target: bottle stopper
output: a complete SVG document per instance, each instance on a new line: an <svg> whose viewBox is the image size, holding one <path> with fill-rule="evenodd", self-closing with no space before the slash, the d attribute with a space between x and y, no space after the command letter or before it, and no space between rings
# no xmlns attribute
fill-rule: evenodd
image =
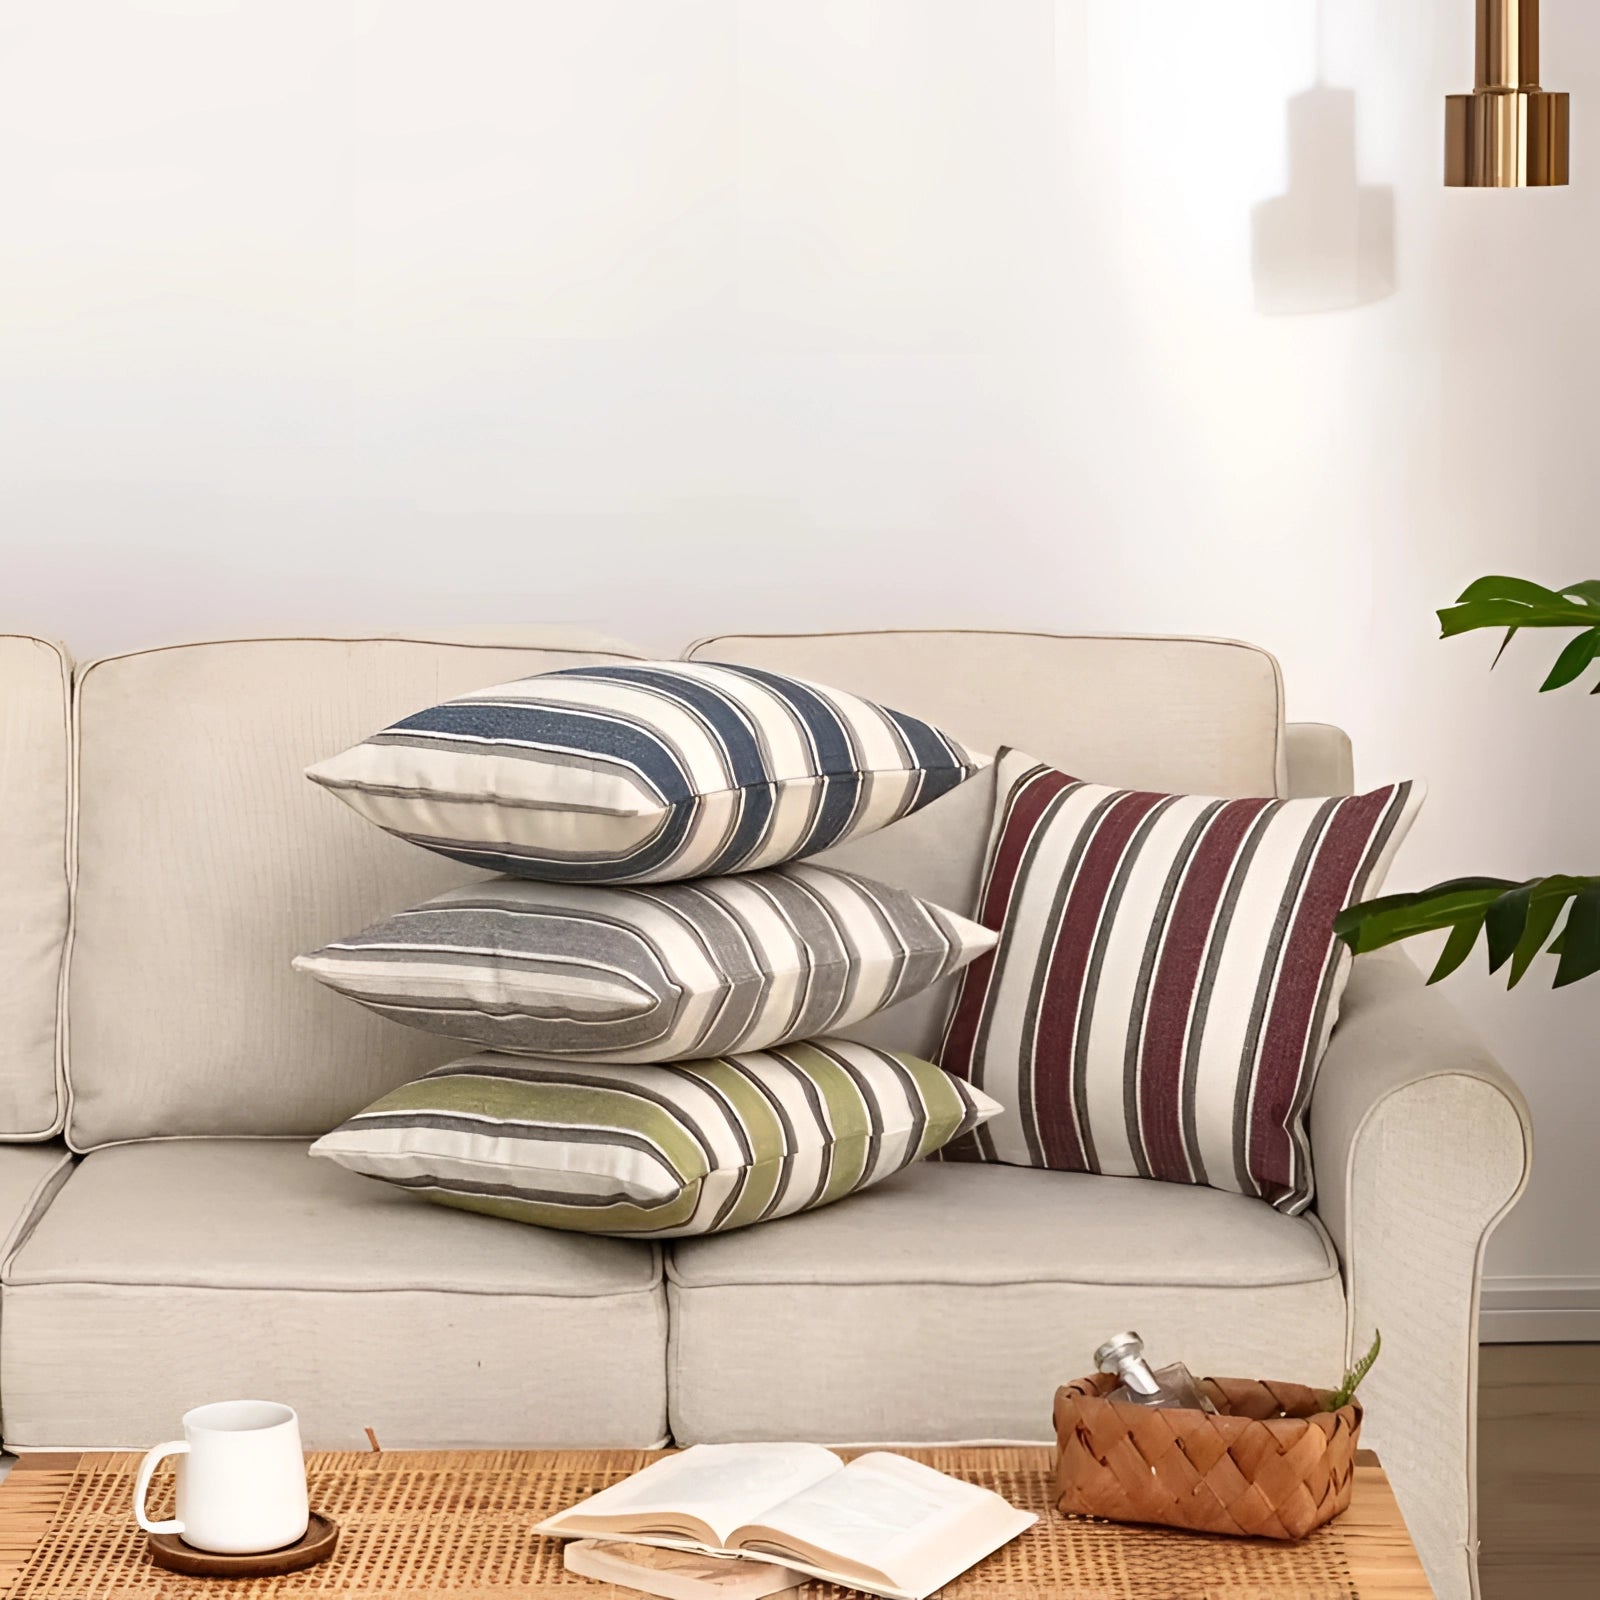
<svg viewBox="0 0 1600 1600"><path fill-rule="evenodd" d="M1109 1373L1120 1371L1126 1360L1142 1357L1144 1346L1141 1336L1137 1332L1129 1331L1114 1335L1106 1341L1095 1351L1094 1358L1097 1370Z"/></svg>

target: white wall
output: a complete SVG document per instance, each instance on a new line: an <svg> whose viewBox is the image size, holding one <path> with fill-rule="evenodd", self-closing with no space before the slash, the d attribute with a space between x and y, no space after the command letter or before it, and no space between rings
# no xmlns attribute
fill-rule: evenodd
<svg viewBox="0 0 1600 1600"><path fill-rule="evenodd" d="M1577 96L1576 188L1553 194L1449 194L1439 184L1442 94L1470 84L1472 0L1325 0L1325 83L1353 91L1355 149L1342 152L1339 96L1297 101L1305 155L1285 204L1287 107L1314 78L1314 0L240 0L54 0L13 13L0 40L0 624L63 634L81 655L182 634L286 621L588 620L661 649L724 627L931 623L1204 631L1260 640L1283 658L1294 714L1350 726L1366 779L1420 771L1436 789L1402 876L1593 868L1599 708L1580 694L1533 696L1547 650L1530 640L1490 679L1487 640L1433 643L1430 611L1484 570L1562 581L1600 574L1592 397L1600 311L1590 283L1600 229L1600 11L1581 0L1546 0L1546 81ZM1491 1262L1536 1304L1586 1306L1600 1335L1600 1234L1593 1157L1600 987L1505 996L1473 978L1454 986L1526 1086L1540 1122L1539 1176ZM1323 315L1263 315L1306 296L1384 296Z"/></svg>

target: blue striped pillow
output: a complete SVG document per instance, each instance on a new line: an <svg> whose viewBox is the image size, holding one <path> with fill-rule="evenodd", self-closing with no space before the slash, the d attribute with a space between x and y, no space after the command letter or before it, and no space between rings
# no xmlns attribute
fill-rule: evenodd
<svg viewBox="0 0 1600 1600"><path fill-rule="evenodd" d="M646 883L754 871L798 859L884 827L946 793L988 763L936 728L866 699L753 667L698 662L603 665L566 669L485 690L417 712L307 772L379 828L475 867L526 878L575 883Z"/></svg>

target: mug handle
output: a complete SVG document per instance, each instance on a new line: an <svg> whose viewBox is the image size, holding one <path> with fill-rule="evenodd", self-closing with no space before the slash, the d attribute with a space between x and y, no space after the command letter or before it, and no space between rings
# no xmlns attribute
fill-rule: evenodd
<svg viewBox="0 0 1600 1600"><path fill-rule="evenodd" d="M190 1453L189 1442L180 1440L163 1443L146 1452L139 1467L134 1495L134 1507L138 1526L149 1534L183 1534L185 1525L178 1519L156 1522L149 1520L146 1509L148 1490L155 1468L165 1457Z"/></svg>

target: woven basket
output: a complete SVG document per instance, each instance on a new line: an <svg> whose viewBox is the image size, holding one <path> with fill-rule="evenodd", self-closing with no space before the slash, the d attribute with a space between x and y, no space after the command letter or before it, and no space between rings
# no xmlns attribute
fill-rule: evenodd
<svg viewBox="0 0 1600 1600"><path fill-rule="evenodd" d="M1322 1410L1330 1392L1293 1384L1237 1379L1202 1379L1199 1385L1218 1410L1215 1415L1192 1409L1153 1409L1106 1400L1120 1379L1098 1374L1059 1388L1055 1399L1058 1507L1064 1513L1239 1536L1298 1540L1349 1507L1362 1408L1355 1400L1333 1413Z"/></svg>

